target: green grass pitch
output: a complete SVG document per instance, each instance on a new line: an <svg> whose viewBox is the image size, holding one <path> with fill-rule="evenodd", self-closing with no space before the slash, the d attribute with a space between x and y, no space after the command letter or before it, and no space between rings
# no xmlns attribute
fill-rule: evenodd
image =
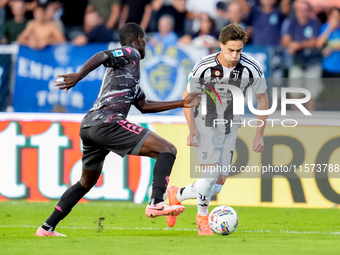
<svg viewBox="0 0 340 255"><path fill-rule="evenodd" d="M57 201L46 203L30 203L25 201L15 200L0 203L0 254L27 254L31 255L42 254L70 254L74 255L95 254L183 254L187 255L196 254L305 254L339 254L340 234L340 224L339 209L335 208L325 209L302 209L250 207L233 207L238 213L240 222L236 232L229 236L198 236L195 223L196 211L196 206L186 206L186 210L178 219L174 228L168 228L163 217L152 219L147 218L144 214L145 204L137 205L130 202L91 202L78 204L67 218L60 222L57 231L64 233L67 237L34 237L36 230L50 214Z"/></svg>

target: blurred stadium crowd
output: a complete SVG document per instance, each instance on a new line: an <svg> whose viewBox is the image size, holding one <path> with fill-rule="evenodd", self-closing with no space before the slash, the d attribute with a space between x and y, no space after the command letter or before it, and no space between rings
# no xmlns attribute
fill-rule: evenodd
<svg viewBox="0 0 340 255"><path fill-rule="evenodd" d="M280 62L283 78L296 78L302 81L291 86L304 87L302 79L340 78L340 0L188 0L14 0L0 0L0 35L2 44L18 43L34 49L42 49L49 45L53 45L68 42L80 46L90 43L118 41L118 31L126 22L135 22L141 25L147 32L149 43L154 45L158 43L169 44L191 44L197 46L208 47L213 53L219 49L218 37L220 29L231 23L237 23L244 27L248 34L248 45L263 46L277 48L283 56ZM313 97L308 108L313 111L315 107L314 99L318 98L324 91L324 86L320 80L307 88L311 90ZM338 84L333 82L330 86L329 96L339 95Z"/></svg>

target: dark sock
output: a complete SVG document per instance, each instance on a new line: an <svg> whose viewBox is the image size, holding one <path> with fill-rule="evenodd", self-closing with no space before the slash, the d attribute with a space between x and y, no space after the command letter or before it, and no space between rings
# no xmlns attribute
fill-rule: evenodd
<svg viewBox="0 0 340 255"><path fill-rule="evenodd" d="M42 226L42 228L48 231L53 231L58 223L68 215L72 209L78 202L89 190L84 188L78 181L76 184L71 187L63 194L55 208L53 212L50 216L45 222Z"/></svg>
<svg viewBox="0 0 340 255"><path fill-rule="evenodd" d="M170 174L176 157L173 153L165 152L167 153L162 153L158 155L156 162L154 166L153 175L152 193L151 197L150 204L156 204L160 202L164 201L163 197L168 185L169 179Z"/></svg>

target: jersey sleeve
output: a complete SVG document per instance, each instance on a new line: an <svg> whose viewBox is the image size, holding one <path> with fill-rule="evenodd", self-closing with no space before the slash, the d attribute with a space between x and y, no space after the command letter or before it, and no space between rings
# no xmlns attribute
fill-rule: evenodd
<svg viewBox="0 0 340 255"><path fill-rule="evenodd" d="M202 91L199 89L201 86L200 80L200 76L197 76L197 72L194 76L192 72L190 72L188 76L187 88L186 89L189 93L198 92Z"/></svg>
<svg viewBox="0 0 340 255"><path fill-rule="evenodd" d="M252 74L252 78L253 78L251 85L254 93L257 94L262 94L266 92L267 88L266 80L262 68L256 59L248 56L248 59L249 57L251 64L247 66L250 70Z"/></svg>
<svg viewBox="0 0 340 255"><path fill-rule="evenodd" d="M189 72L187 86L187 90L189 93L201 91L198 89L201 85L200 80L202 72L203 72L204 68L202 67L201 66L200 62L202 59L201 60L197 62L190 73Z"/></svg>
<svg viewBox="0 0 340 255"><path fill-rule="evenodd" d="M129 65L133 63L135 64L140 61L140 57L139 52L135 49L129 47L125 48L121 48L113 50L107 50L103 52L109 57L107 61L102 64L106 67L120 68L124 68L124 66Z"/></svg>
<svg viewBox="0 0 340 255"><path fill-rule="evenodd" d="M136 103L137 102L146 98L144 91L140 88L142 87L139 87L135 95L134 102L135 105Z"/></svg>

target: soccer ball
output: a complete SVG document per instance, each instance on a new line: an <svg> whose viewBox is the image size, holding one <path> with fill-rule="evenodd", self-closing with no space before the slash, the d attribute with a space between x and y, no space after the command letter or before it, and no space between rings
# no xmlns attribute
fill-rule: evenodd
<svg viewBox="0 0 340 255"><path fill-rule="evenodd" d="M209 215L209 225L213 232L220 235L229 235L235 231L238 225L239 219L238 221L238 216L236 212L232 207L224 205L222 205L214 208Z"/></svg>

